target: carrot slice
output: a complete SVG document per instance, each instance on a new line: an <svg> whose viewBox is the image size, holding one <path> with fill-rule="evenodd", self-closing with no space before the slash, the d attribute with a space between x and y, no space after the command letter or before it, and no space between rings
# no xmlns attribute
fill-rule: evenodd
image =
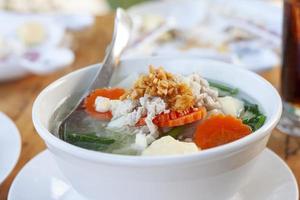
<svg viewBox="0 0 300 200"><path fill-rule="evenodd" d="M95 109L95 101L98 96L100 96L108 98L113 100L118 99L125 93L125 90L120 88L104 88L100 89L97 89L90 93L85 99L83 104L85 109L87 113L94 117L98 119L104 120L108 120L112 118L112 115L110 111L106 112L97 112Z"/></svg>
<svg viewBox="0 0 300 200"><path fill-rule="evenodd" d="M204 106L199 108L192 108L187 110L183 112L171 111L169 113L165 113L157 115L153 120L153 123L159 127L171 127L180 126L186 124L192 123L199 120L204 118L206 114L206 110ZM141 126L146 124L145 122L145 118L146 117L142 118L137 122L136 126Z"/></svg>
<svg viewBox="0 0 300 200"><path fill-rule="evenodd" d="M135 125L136 126L142 126L146 125L145 119L147 118L145 117L141 117Z"/></svg>
<svg viewBox="0 0 300 200"><path fill-rule="evenodd" d="M251 132L251 128L241 122L243 121L232 116L219 114L220 115L215 115L206 120L202 123L197 126L196 132L194 136L194 142L202 149L206 149L232 142L250 134Z"/></svg>

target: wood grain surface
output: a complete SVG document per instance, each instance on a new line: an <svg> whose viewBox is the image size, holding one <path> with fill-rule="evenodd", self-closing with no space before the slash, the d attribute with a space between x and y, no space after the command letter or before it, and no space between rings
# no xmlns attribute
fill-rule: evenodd
<svg viewBox="0 0 300 200"><path fill-rule="evenodd" d="M73 48L76 54L76 60L72 65L58 72L45 76L40 76L30 75L20 80L4 83L0 83L0 110L13 119L20 131L22 139L22 151L18 162L14 170L6 180L0 187L0 200L6 200L10 186L14 178L24 165L31 159L40 152L45 149L45 145L34 129L31 118L32 105L37 95L49 84L60 77L72 71L88 65L100 62L103 58L105 49L111 38L113 22L113 13L102 17L97 17L94 26L80 32L71 33L73 41ZM280 156L284 157L284 151L285 135L275 130L274 130L270 140L268 146ZM264 72L260 74L272 83L277 89L279 85L280 75L280 68L278 67L268 71ZM292 155L286 161L296 176L299 183L300 179L300 154Z"/></svg>

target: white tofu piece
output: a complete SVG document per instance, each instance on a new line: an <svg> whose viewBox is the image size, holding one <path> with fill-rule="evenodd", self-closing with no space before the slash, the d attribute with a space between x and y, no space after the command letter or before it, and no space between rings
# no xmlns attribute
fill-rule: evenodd
<svg viewBox="0 0 300 200"><path fill-rule="evenodd" d="M134 145L136 149L141 150L141 151L145 149L148 145L146 135L142 133L138 133L137 135L136 133L135 141Z"/></svg>
<svg viewBox="0 0 300 200"><path fill-rule="evenodd" d="M244 102L236 98L229 96L224 96L226 97L221 97L220 96L219 101L221 105L221 108L224 114L229 115L231 115L237 117L240 115L244 108Z"/></svg>
<svg viewBox="0 0 300 200"><path fill-rule="evenodd" d="M177 140L170 136L165 136L153 142L149 147L145 149L142 153L143 156L151 156L170 155L174 155L187 154L192 153L200 151L199 150L195 143L189 142L182 142Z"/></svg>
<svg viewBox="0 0 300 200"><path fill-rule="evenodd" d="M109 98L98 96L95 101L95 110L98 112L106 112L110 110L111 108L111 103Z"/></svg>

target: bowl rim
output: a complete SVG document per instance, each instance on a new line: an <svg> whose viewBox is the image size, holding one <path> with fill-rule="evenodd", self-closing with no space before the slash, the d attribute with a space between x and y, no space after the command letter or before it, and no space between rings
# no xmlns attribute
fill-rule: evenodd
<svg viewBox="0 0 300 200"><path fill-rule="evenodd" d="M98 162L115 165L143 167L148 167L179 164L203 160L207 161L215 159L222 155L228 156L239 151L244 148L268 135L276 125L280 118L282 111L282 105L281 98L276 89L266 80L253 72L228 63L202 58L184 57L186 58L177 58L175 59L192 60L201 60L201 62L208 62L218 64L224 66L225 64L228 70L238 71L259 81L271 90L274 96L273 103L275 103L277 108L274 115L270 117L262 127L248 136L230 143L195 153L181 155L159 156L137 156L113 154L84 149L68 143L60 139L49 132L47 128L43 126L38 116L38 109L43 96L51 90L51 89L56 87L73 76L83 73L94 68L100 64L94 64L69 73L53 82L43 89L37 97L34 102L32 110L32 117L33 123L37 132L47 145L78 158L92 162ZM120 62L132 62L146 60L145 58L129 59L123 60ZM159 59L161 60L168 59L168 57L150 58L152 59Z"/></svg>

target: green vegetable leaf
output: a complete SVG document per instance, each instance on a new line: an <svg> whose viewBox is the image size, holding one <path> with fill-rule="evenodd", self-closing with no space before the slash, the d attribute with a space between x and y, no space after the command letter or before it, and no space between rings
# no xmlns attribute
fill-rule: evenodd
<svg viewBox="0 0 300 200"><path fill-rule="evenodd" d="M183 133L183 132L185 128L185 126L177 126L179 127L175 127L170 130L164 134L165 135L163 136L168 135L176 139L177 139L180 134Z"/></svg>
<svg viewBox="0 0 300 200"><path fill-rule="evenodd" d="M265 122L266 118L266 116L262 114L259 110L259 108L257 104L252 104L244 100L245 104L244 107L244 111L242 115L241 114L241 118L243 122L243 123L251 127L252 131L255 131L261 127L262 127Z"/></svg>
<svg viewBox="0 0 300 200"><path fill-rule="evenodd" d="M86 149L100 151L105 151L108 147L108 145L106 144L102 144L90 142L82 142L78 141L80 142L75 142L72 144Z"/></svg>
<svg viewBox="0 0 300 200"><path fill-rule="evenodd" d="M223 84L212 81L208 81L210 86L217 89L219 93L219 96L227 96L229 95L234 96L238 94L239 92L240 91L236 88L232 88Z"/></svg>
<svg viewBox="0 0 300 200"><path fill-rule="evenodd" d="M105 144L111 144L115 142L115 141L116 140L105 137L100 137L93 133L88 134L86 133L69 133L68 135L67 133L67 138L66 138L68 142L91 142Z"/></svg>
<svg viewBox="0 0 300 200"><path fill-rule="evenodd" d="M95 133L67 133L66 136L66 141L71 144L84 148L92 150L102 151L106 149L107 147L115 142L115 140L110 138L97 136Z"/></svg>

